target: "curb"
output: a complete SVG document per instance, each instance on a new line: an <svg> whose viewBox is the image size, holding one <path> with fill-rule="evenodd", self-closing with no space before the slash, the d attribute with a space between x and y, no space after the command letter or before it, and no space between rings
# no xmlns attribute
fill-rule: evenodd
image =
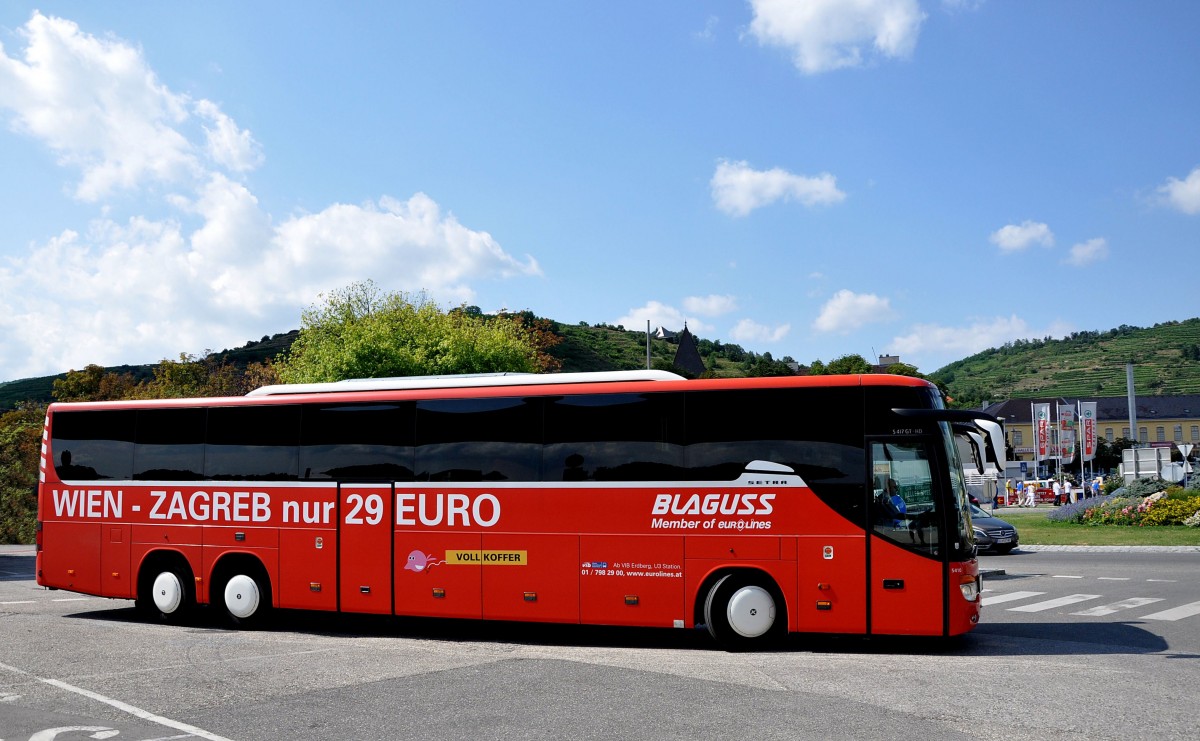
<svg viewBox="0 0 1200 741"><path fill-rule="evenodd" d="M1072 552L1095 553L1114 553L1118 552L1133 553L1200 553L1200 546L1144 546L1122 545L1111 546L1089 545L1026 545L1022 544L1012 552Z"/></svg>

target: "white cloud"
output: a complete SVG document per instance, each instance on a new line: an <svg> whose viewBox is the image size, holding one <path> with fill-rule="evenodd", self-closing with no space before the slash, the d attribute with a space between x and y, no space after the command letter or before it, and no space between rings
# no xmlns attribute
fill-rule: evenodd
<svg viewBox="0 0 1200 741"><path fill-rule="evenodd" d="M732 162L720 160L710 183L712 197L717 208L721 211L736 217L745 216L755 209L781 200L795 200L806 206L828 205L841 202L846 197L844 192L838 190L835 177L826 172L812 178L794 174L779 168L763 171L753 170L746 161Z"/></svg>
<svg viewBox="0 0 1200 741"><path fill-rule="evenodd" d="M253 138L249 131L239 128L234 121L209 100L199 100L194 107L195 112L212 123L214 127L203 126L207 138L206 151L211 159L220 165L232 171L240 172L254 169L261 165L264 159L261 147Z"/></svg>
<svg viewBox="0 0 1200 741"><path fill-rule="evenodd" d="M324 293L370 276L388 290L427 291L439 301L469 301L474 297L473 280L541 275L536 259L512 257L489 233L466 227L422 192L403 201L386 195L362 205L334 204L316 213L291 216L277 225L248 187L213 168L242 172L263 162L261 146L211 101L193 102L161 85L136 49L120 41L86 35L73 23L37 14L19 31L28 42L23 59L10 58L0 46L0 109L12 110L14 127L56 152L61 165L81 171L76 197L90 203L119 189L137 191L136 204L161 210L165 217L113 216L107 204L83 231L69 229L0 264L0 380L39 375L95 363L150 362L208 348L233 347L272 328L295 328L301 309ZM170 194L156 197L166 183Z"/></svg>
<svg viewBox="0 0 1200 741"><path fill-rule="evenodd" d="M716 34L716 30L719 24L719 18L714 15L710 15L706 20L704 28L701 31L693 32L693 38L698 41L705 42L712 42L715 38Z"/></svg>
<svg viewBox="0 0 1200 741"><path fill-rule="evenodd" d="M943 9L948 13L952 13L972 11L977 11L985 4L986 0L942 0Z"/></svg>
<svg viewBox="0 0 1200 741"><path fill-rule="evenodd" d="M683 301L684 308L687 312L698 315L711 317L720 316L734 311L737 307L736 297L729 295L711 295L702 297L686 297Z"/></svg>
<svg viewBox="0 0 1200 741"><path fill-rule="evenodd" d="M773 327L760 324L749 319L741 319L730 332L731 338L738 342L753 342L772 343L780 341L790 333L790 324L784 324Z"/></svg>
<svg viewBox="0 0 1200 741"><path fill-rule="evenodd" d="M1045 329L1036 330L1015 314L1008 317L996 317L989 319L977 319L967 326L953 327L931 324L920 324L912 326L908 334L895 337L888 346L894 352L905 355L959 359L1014 340L1048 337L1060 337L1071 331L1071 327L1061 322L1055 322ZM936 370L940 365L927 370Z"/></svg>
<svg viewBox="0 0 1200 741"><path fill-rule="evenodd" d="M897 315L891 307L889 299L870 294L856 294L849 290L841 289L822 308L820 313L812 327L819 332L836 332L844 334L868 324L892 320Z"/></svg>
<svg viewBox="0 0 1200 741"><path fill-rule="evenodd" d="M695 334L702 335L714 332L716 328L699 318L723 315L736 309L736 299L732 296L711 295L706 297L692 297L684 298L684 310L655 300L648 301L644 306L631 309L623 316L611 322L628 330L644 330L648 320L652 329L660 327L673 331L681 331L685 325ZM730 331L730 339L739 342L776 342L787 336L790 331L790 324L784 324L773 327L757 323L749 319L741 319Z"/></svg>
<svg viewBox="0 0 1200 741"><path fill-rule="evenodd" d="M1023 250L1036 243L1046 247L1054 246L1054 236L1047 224L1027 220L1018 225L1007 225L991 234L989 240L1004 252L1013 252Z"/></svg>
<svg viewBox="0 0 1200 741"><path fill-rule="evenodd" d="M95 37L81 32L76 23L35 13L29 22L18 31L27 43L23 61L0 52L0 106L14 111L13 128L45 143L58 156L60 164L78 168L82 177L75 190L77 198L92 203L116 190L136 187L145 181L173 182L196 172L199 166L192 146L177 127L187 119L187 98L170 92L147 66L139 51L119 41Z"/></svg>
<svg viewBox="0 0 1200 741"><path fill-rule="evenodd" d="M841 68L861 66L876 55L888 58L909 58L915 48L921 25L926 17L916 0L807 0L803 3L792 0L750 0L754 15L749 32L763 45L782 47L791 53L794 64L802 73L812 75Z"/></svg>
<svg viewBox="0 0 1200 741"><path fill-rule="evenodd" d="M1168 178L1167 182L1158 188L1158 192L1169 206L1189 215L1200 213L1200 166L1190 172L1186 178L1182 180L1172 177Z"/></svg>
<svg viewBox="0 0 1200 741"><path fill-rule="evenodd" d="M707 332L714 328L674 307L652 299L644 306L630 309L625 315L613 321L612 324L624 327L629 330L644 330L648 321L652 329L660 327L673 331L681 331L686 321L689 330L694 333Z"/></svg>
<svg viewBox="0 0 1200 741"><path fill-rule="evenodd" d="M421 192L404 201L385 196L377 202L360 205L334 204L319 213L292 218L278 227L271 249L272 260L265 265L278 264L286 273L303 277L296 288L294 278L278 285L279 292L298 291L296 299L337 275L335 285L378 272L392 276L389 283L410 291L424 289L444 300L470 301L475 294L465 281L476 278L507 278L542 274L537 262L528 255L523 262L506 253L490 234L465 227L452 215L443 215L438 204Z"/></svg>
<svg viewBox="0 0 1200 741"><path fill-rule="evenodd" d="M1106 259L1109 251L1106 239L1102 238L1094 238L1085 242L1076 244L1071 247L1069 255L1065 262L1071 265L1081 267Z"/></svg>
<svg viewBox="0 0 1200 741"><path fill-rule="evenodd" d="M370 276L389 289L428 291L440 301L469 301L475 296L468 279L541 274L535 260L511 258L487 233L468 229L421 193L404 202L386 198L360 207L337 204L317 214L293 218L274 228L246 188L217 175L188 208L204 220L190 235L175 220L151 221L137 216L124 224L102 219L93 222L85 237L68 230L0 270L0 380L79 368L88 363L150 362L210 347L231 347L262 334L264 327L295 328L301 308L317 299L318 294Z"/></svg>

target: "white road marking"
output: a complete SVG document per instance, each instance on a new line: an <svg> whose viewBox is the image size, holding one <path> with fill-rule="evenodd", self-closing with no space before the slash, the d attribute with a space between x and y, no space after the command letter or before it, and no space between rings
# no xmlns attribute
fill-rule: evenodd
<svg viewBox="0 0 1200 741"><path fill-rule="evenodd" d="M21 601L10 601L0 602L0 605L10 605L31 604L35 604L35 601L31 600L23 600Z"/></svg>
<svg viewBox="0 0 1200 741"><path fill-rule="evenodd" d="M1011 611L1030 612L1036 612L1048 610L1094 599L1100 598L1102 595L1086 594L1074 594L1068 596L1013 608L1007 608Z"/></svg>
<svg viewBox="0 0 1200 741"><path fill-rule="evenodd" d="M1070 613L1076 615L1094 617L1112 614L1121 610L1135 608L1163 601L1163 598L1132 598L1083 611Z"/></svg>
<svg viewBox="0 0 1200 741"><path fill-rule="evenodd" d="M1080 575L1051 575L1051 578L1076 579L1081 579L1084 577Z"/></svg>
<svg viewBox="0 0 1200 741"><path fill-rule="evenodd" d="M1174 608L1149 615L1144 616L1140 619L1147 620L1174 621L1200 614L1200 602L1194 602Z"/></svg>
<svg viewBox="0 0 1200 741"><path fill-rule="evenodd" d="M1097 580L1116 581L1130 581L1131 579L1127 577L1098 577Z"/></svg>
<svg viewBox="0 0 1200 741"><path fill-rule="evenodd" d="M232 741L232 740L185 723L157 715L123 702L83 688L77 687L59 680L39 677L15 667L0 662L0 669L27 676L54 687L71 692L108 705L136 717L211 741Z"/></svg>
<svg viewBox="0 0 1200 741"><path fill-rule="evenodd" d="M1042 595L1045 592L1027 591L1018 591L983 598L982 603L985 606L1023 599Z"/></svg>

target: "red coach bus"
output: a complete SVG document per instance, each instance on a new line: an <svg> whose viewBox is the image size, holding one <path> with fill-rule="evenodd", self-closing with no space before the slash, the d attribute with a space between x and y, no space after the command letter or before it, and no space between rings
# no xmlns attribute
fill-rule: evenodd
<svg viewBox="0 0 1200 741"><path fill-rule="evenodd" d="M42 586L132 600L150 616L169 620L207 603L241 626L257 624L274 608L458 618L689 628L704 626L721 644L753 646L791 632L951 636L971 630L980 611L977 563L956 436L970 428L992 454L1004 450L997 424L983 413L947 410L936 387L920 379L883 375L697 380L649 372L393 379L263 387L245 397L52 404L47 413L39 492L37 579Z"/></svg>

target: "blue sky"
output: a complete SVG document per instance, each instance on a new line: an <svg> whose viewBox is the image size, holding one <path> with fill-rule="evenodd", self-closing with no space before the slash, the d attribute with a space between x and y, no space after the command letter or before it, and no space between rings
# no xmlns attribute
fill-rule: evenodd
<svg viewBox="0 0 1200 741"><path fill-rule="evenodd" d="M1187 2L936 0L674 1L654 2L256 3L56 2L0 6L0 381L53 373L90 364L144 363L227 347L300 326L300 312L329 291L369 278L389 291L427 292L441 304L531 311L559 321L664 326L802 361L890 352L926 371L1007 341L1200 317L1195 275L1200 249L1200 3Z"/></svg>

